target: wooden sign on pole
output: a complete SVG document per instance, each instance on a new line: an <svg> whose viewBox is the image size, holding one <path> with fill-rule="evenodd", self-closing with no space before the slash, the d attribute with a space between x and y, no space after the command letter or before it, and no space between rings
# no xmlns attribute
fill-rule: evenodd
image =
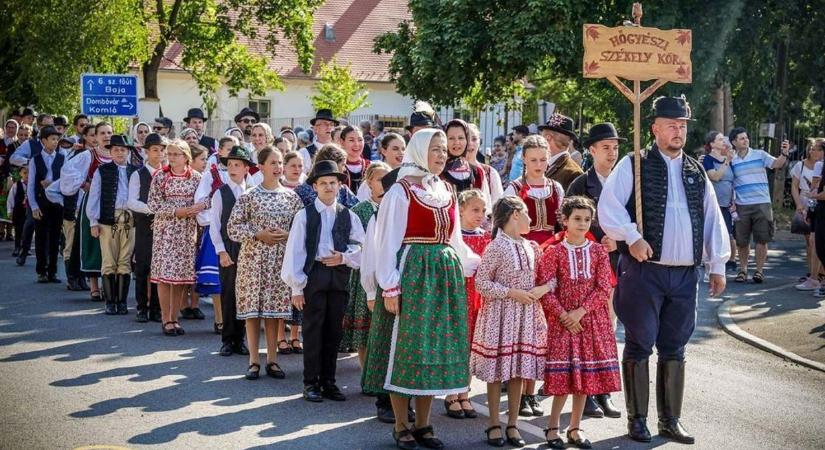
<svg viewBox="0 0 825 450"><path fill-rule="evenodd" d="M583 24L583 42L584 46L583 73L584 78L605 78L625 96L634 105L634 173L636 222L640 233L643 233L640 167L641 163L641 141L640 136L641 104L659 88L668 82L683 83L692 83L692 69L690 56L692 47L692 37L691 30L684 29L664 30L653 28L641 27L642 7L640 3L633 3L633 22L625 26L613 28L595 24ZM641 81L656 80L642 92ZM634 81L632 91L621 79Z"/></svg>

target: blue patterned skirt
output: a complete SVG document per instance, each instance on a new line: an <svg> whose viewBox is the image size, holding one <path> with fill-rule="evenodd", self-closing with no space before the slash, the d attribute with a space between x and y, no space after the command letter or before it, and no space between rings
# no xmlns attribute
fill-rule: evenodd
<svg viewBox="0 0 825 450"><path fill-rule="evenodd" d="M219 258L209 236L209 226L206 226L202 234L201 243L195 262L196 274L196 292L202 295L213 295L221 293L221 289L219 273Z"/></svg>

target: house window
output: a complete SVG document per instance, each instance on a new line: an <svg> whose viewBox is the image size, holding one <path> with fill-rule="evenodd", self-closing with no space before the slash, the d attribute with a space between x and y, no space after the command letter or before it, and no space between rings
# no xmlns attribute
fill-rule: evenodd
<svg viewBox="0 0 825 450"><path fill-rule="evenodd" d="M249 108L259 114L261 118L261 121L265 121L269 119L271 114L271 101L269 100L255 99L257 100L249 99Z"/></svg>

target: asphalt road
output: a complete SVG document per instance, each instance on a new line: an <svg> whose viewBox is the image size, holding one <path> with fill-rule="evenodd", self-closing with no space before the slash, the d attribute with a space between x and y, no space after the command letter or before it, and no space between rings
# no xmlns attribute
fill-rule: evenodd
<svg viewBox="0 0 825 450"><path fill-rule="evenodd" d="M338 368L339 384L350 399L342 403L309 404L301 399L300 355L284 356L278 360L288 376L285 380L260 379L256 381L243 380L246 358L218 356L219 338L211 333L211 307L204 305L207 321L183 322L187 336L172 338L161 335L159 323L137 324L133 320L134 299L130 299L130 316L103 316L100 305L87 301L87 293L70 293L61 285L36 285L32 257L24 268L13 265L9 243L0 243L0 420L0 449L66 449L92 445L173 448L222 449L247 448L392 449L391 426L375 421L373 399L360 394L357 356L341 355ZM708 301L703 294L698 312L699 324L688 350L688 385L682 421L697 439L696 449L744 448L825 449L825 423L822 406L825 389L825 374L797 366L737 341L720 330L715 313L719 300ZM451 448L487 448L483 441L484 418L461 421L447 418L440 400L435 402L432 421L439 436ZM586 419L582 427L597 449L682 448L658 437L646 447L625 438L625 419ZM523 422L523 434L532 448L544 448L540 429L547 427L545 417ZM484 385L475 381L471 395L481 411L485 401ZM765 289L788 282L771 276L782 269L769 269ZM655 429L655 396L651 390L651 427ZM623 406L623 395L616 394L616 403ZM562 426L567 426L568 414L563 415Z"/></svg>

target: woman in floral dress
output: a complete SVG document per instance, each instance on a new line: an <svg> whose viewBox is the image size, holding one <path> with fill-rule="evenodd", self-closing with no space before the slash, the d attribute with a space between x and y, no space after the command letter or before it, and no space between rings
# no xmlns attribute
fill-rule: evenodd
<svg viewBox="0 0 825 450"><path fill-rule="evenodd" d="M414 448L416 442L429 448L443 448L443 443L437 439L429 420L433 395L457 394L468 390L469 356L464 276L473 274L480 258L468 248L461 238L458 210L453 192L438 176L444 169L447 157L446 135L440 130L429 129L416 132L411 140L399 173L399 181L385 193L378 214L376 229L377 257L376 278L383 295L383 307L392 314L394 324L391 337L383 337L392 344L385 358L378 354L365 370L364 380L371 384L383 378L383 388L390 392L396 423L392 434L400 448ZM409 430L407 414L409 396L415 396L416 421L413 429ZM382 345L369 349L370 353L382 351ZM377 330L386 330L387 326L377 323ZM387 317L373 314L374 319ZM382 360L388 364L382 367Z"/></svg>
<svg viewBox="0 0 825 450"><path fill-rule="evenodd" d="M195 282L195 258L197 246L197 214L208 207L206 202L195 204L194 198L201 176L190 168L191 156L188 144L180 140L174 140L167 147L168 166L154 175L149 191L148 206L155 214L151 268L151 282L157 283L162 316L162 326L164 334L171 336L184 334L184 330L177 321L177 312L180 308L185 287Z"/></svg>
<svg viewBox="0 0 825 450"><path fill-rule="evenodd" d="M283 319L291 318L292 313L290 289L280 276L289 229L293 218L303 207L299 197L290 189L281 185L280 181L283 171L283 157L277 149L266 147L259 151L258 160L263 179L262 183L241 196L232 210L227 227L229 238L242 244L238 259L236 288L237 306L237 319L246 321L247 338L249 349L250 365L257 364L260 368L259 355L260 320L264 320L267 356L266 374L274 378L284 378L284 374L277 362L277 330Z"/></svg>

